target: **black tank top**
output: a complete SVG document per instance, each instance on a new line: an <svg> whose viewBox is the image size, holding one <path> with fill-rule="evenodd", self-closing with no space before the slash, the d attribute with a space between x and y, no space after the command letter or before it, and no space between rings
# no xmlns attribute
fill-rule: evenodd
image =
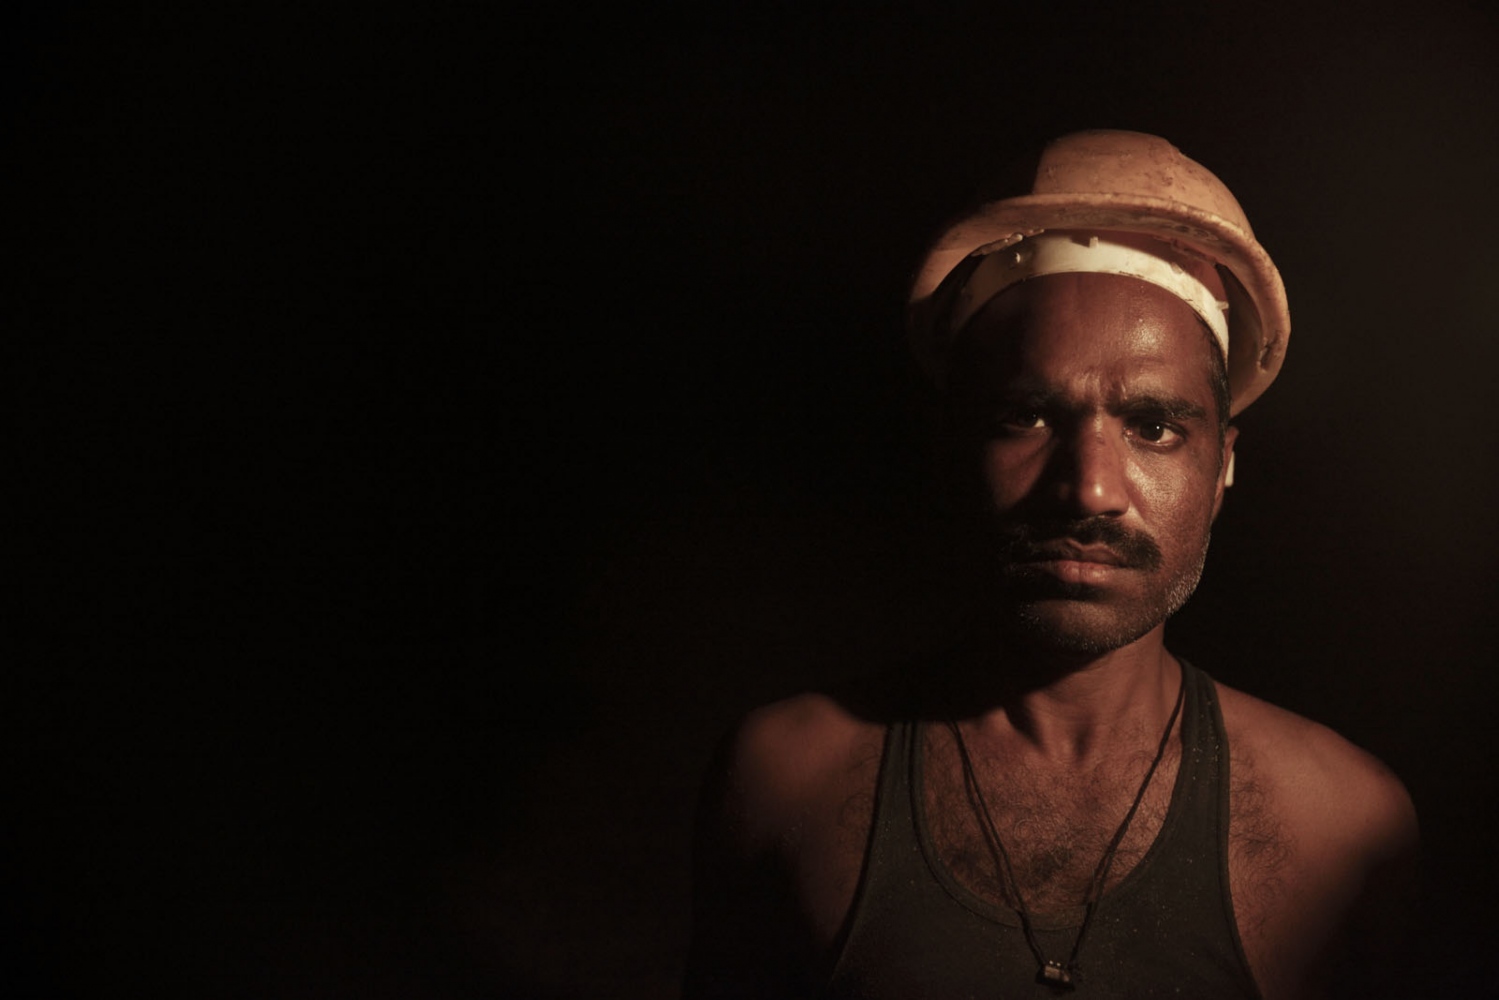
<svg viewBox="0 0 1499 1000"><path fill-rule="evenodd" d="M1181 729L1183 753L1168 812L1154 843L1135 868L1101 898L1078 962L1077 1000L1165 998L1176 1000L1254 1000L1259 997L1236 928L1227 882L1228 756L1221 715L1211 679L1183 662L1185 689ZM1016 912L989 904L960 885L938 858L923 814L921 724L907 722L889 727L880 771L870 843L842 949L826 995L837 1000L932 1000L1034 998L1056 1000L1058 993L1036 982L1037 964L1024 939ZM1041 949L1048 958L1066 960L1084 913L1077 909L1030 916Z"/></svg>

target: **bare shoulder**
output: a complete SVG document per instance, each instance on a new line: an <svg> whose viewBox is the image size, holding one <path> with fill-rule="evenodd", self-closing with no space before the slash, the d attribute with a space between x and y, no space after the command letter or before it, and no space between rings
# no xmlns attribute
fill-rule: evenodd
<svg viewBox="0 0 1499 1000"><path fill-rule="evenodd" d="M854 715L832 697L809 692L766 705L747 714L733 733L726 761L726 795L749 841L763 843L805 826L810 814L840 799L839 793L872 764L876 769L885 727Z"/></svg>
<svg viewBox="0 0 1499 1000"><path fill-rule="evenodd" d="M825 952L848 911L859 874L883 742L884 726L858 717L831 697L806 693L749 712L729 736L704 788L694 851L694 923L683 996L813 996L826 975Z"/></svg>
<svg viewBox="0 0 1499 1000"><path fill-rule="evenodd" d="M1412 910L1408 903L1417 844L1416 812L1403 784L1381 761L1327 727L1223 685L1217 685L1230 752L1229 873L1234 910L1245 953L1263 995L1270 1000L1330 995L1368 996L1405 995L1385 992L1396 980L1388 963L1400 953L1400 921Z"/></svg>
<svg viewBox="0 0 1499 1000"><path fill-rule="evenodd" d="M1416 814L1411 799L1400 779L1382 761L1325 726L1221 684L1218 690L1233 761L1250 769L1295 841L1307 849L1323 843L1329 849L1352 851L1373 863L1392 858L1412 849L1417 838Z"/></svg>

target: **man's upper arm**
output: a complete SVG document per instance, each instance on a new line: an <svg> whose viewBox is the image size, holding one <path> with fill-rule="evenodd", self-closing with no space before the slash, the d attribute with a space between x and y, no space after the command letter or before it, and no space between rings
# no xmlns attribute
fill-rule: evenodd
<svg viewBox="0 0 1499 1000"><path fill-rule="evenodd" d="M804 697L752 712L723 745L710 768L699 804L693 863L693 930L683 991L685 1000L712 997L792 997L808 991L814 958L809 951L810 938L798 906L791 865L799 828L817 784L817 761L805 753L809 705Z"/></svg>
<svg viewBox="0 0 1499 1000"><path fill-rule="evenodd" d="M1280 998L1420 996L1402 990L1414 941L1412 921L1418 834L1415 810L1403 785L1385 765L1328 728L1229 689L1223 689L1224 714L1236 765L1253 788L1251 808L1236 800L1234 816L1239 862L1231 850L1235 912L1257 981L1268 1000ZM1267 836L1279 845L1276 864L1268 872L1246 861ZM1261 820L1242 828L1246 813Z"/></svg>
<svg viewBox="0 0 1499 1000"><path fill-rule="evenodd" d="M1293 892L1287 902L1304 912L1315 912L1325 904L1332 923L1323 936L1324 943L1305 971L1306 995L1371 999L1420 995L1420 983L1411 981L1411 956L1419 931L1416 920L1418 829L1415 809L1403 784L1383 763L1330 731L1318 726L1306 749L1309 770L1316 776L1306 782L1297 798L1295 830L1301 880L1306 892Z"/></svg>
<svg viewBox="0 0 1499 1000"><path fill-rule="evenodd" d="M1366 809L1361 817L1365 859L1360 887L1339 936L1337 970L1327 988L1328 996L1354 998L1406 997L1421 994L1420 963L1413 959L1421 941L1419 886L1419 832L1415 808L1404 786L1378 762L1364 790Z"/></svg>

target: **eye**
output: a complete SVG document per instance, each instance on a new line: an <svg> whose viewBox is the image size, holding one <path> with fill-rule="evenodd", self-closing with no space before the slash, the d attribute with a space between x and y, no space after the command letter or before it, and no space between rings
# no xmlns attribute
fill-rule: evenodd
<svg viewBox="0 0 1499 1000"><path fill-rule="evenodd" d="M1136 437L1148 443L1155 444L1171 444L1179 440L1181 436L1179 431L1169 423L1158 420L1143 420L1134 424L1132 432Z"/></svg>
<svg viewBox="0 0 1499 1000"><path fill-rule="evenodd" d="M1001 429L1011 432L1038 430L1046 428L1048 424L1045 417L1039 411L1026 409L1018 409L999 415L998 422Z"/></svg>

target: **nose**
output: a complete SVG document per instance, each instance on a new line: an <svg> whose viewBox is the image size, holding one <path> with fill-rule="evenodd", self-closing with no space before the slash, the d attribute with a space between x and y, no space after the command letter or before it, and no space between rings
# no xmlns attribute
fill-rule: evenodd
<svg viewBox="0 0 1499 1000"><path fill-rule="evenodd" d="M1109 434L1103 421L1083 421L1059 441L1053 460L1053 480L1056 499L1075 517L1121 516L1129 509L1126 444L1119 436Z"/></svg>

